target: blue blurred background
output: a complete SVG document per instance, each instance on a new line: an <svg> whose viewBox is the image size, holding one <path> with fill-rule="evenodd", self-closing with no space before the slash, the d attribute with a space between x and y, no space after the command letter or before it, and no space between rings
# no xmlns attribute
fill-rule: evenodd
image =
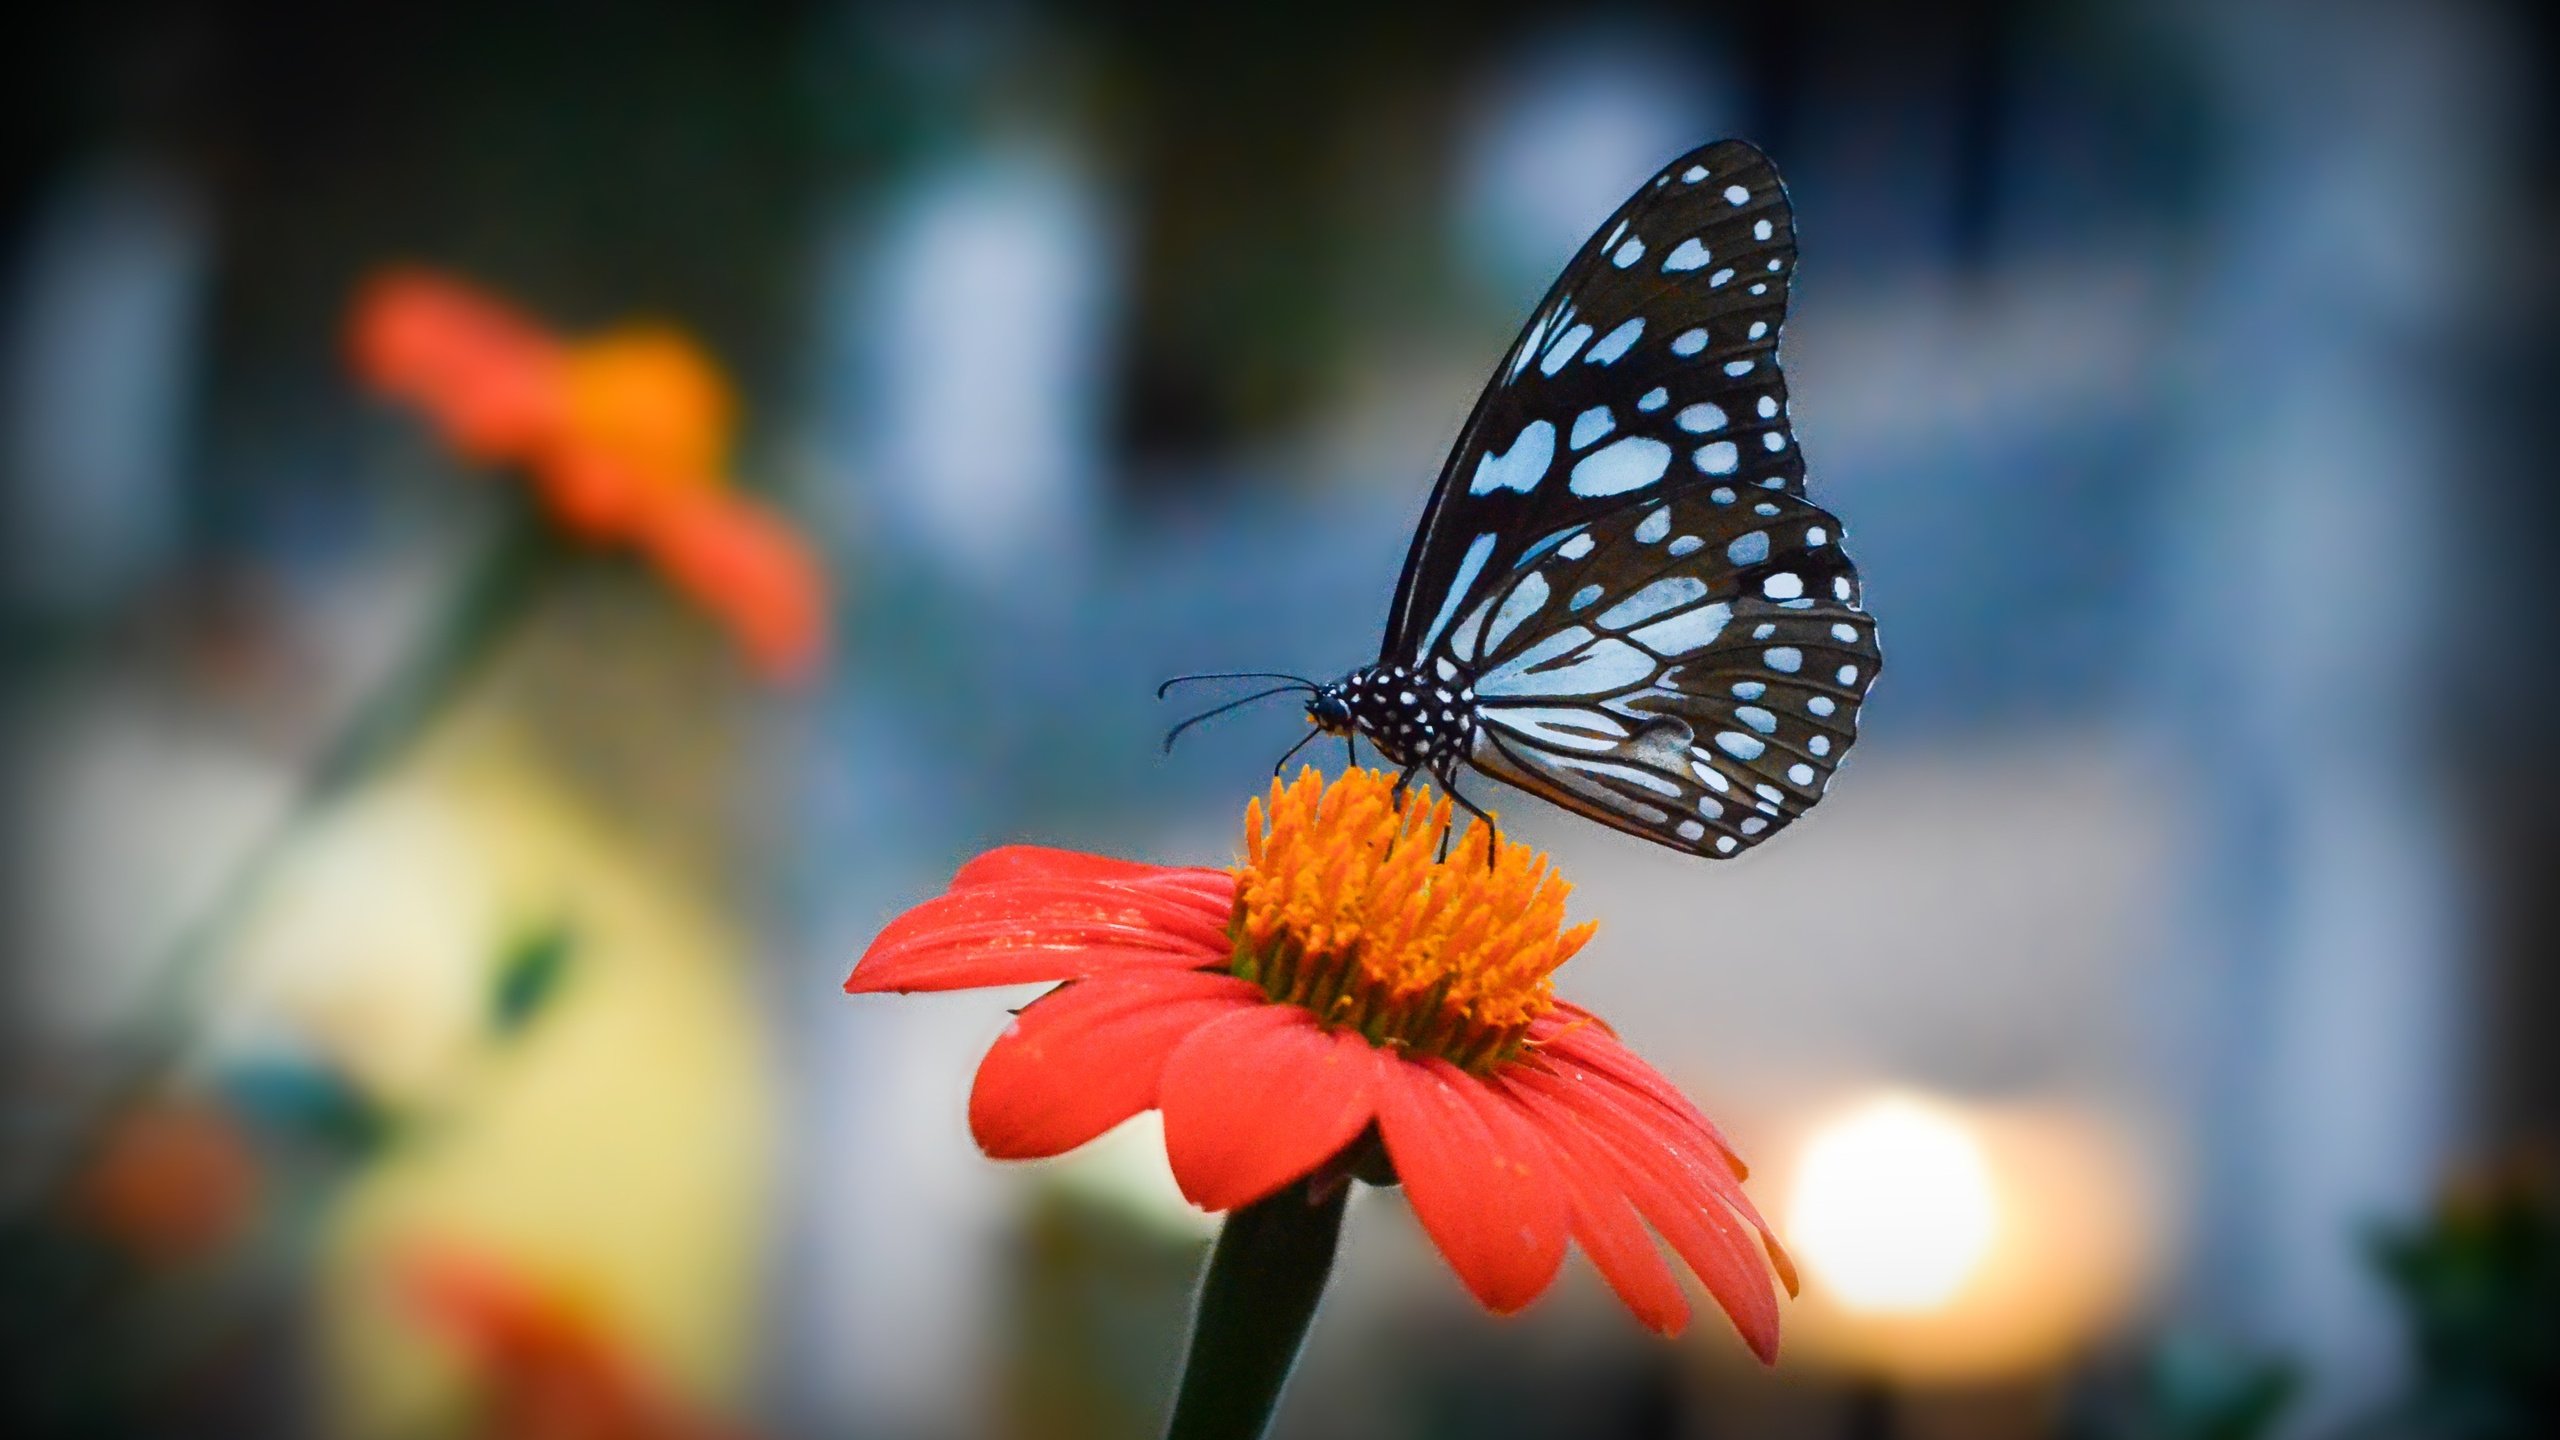
<svg viewBox="0 0 2560 1440"><path fill-rule="evenodd" d="M1711 1323L1666 1346L1625 1321L1579 1260L1539 1307L1499 1322L1467 1305L1391 1192L1366 1193L1282 1432L1298 1435L2125 1435L2204 1389L2293 1384L2282 1433L2327 1433L2410 1392L2409 1305L2372 1248L2551 1138L2556 774L2547 735L2554 184L2548 23L2521 3L1476 6L1447 11L950 0L937 6L107 4L39 19L0 63L0 636L5 638L7 1173L26 1194L113 1074L111 1036L152 999L152 966L291 799L294 778L421 624L507 494L349 376L341 329L355 284L400 259L468 274L573 334L643 315L685 326L728 370L744 406L738 482L800 520L835 575L836 648L814 687L764 691L685 608L609 566L560 583L416 749L298 846L185 1019L184 1090L304 1140L251 1139L254 1250L154 1278L154 1362L78 1398L134 1433L479 1434L472 1364L386 1280L426 1244L470 1245L538 1278L686 1410L774 1436L1121 1435L1154 1425L1208 1221L1181 1206L1141 1124L1066 1162L1011 1169L978 1158L962 1124L970 1070L1016 998L846 999L836 987L873 931L985 845L1024 838L1170 861L1224 863L1244 798L1302 726L1286 706L1237 714L1159 756L1165 674L1254 667L1333 675L1371 657L1404 546L1443 451L1528 307L1598 219L1669 155L1731 133L1771 152L1795 198L1803 263L1785 350L1814 498L1845 517L1890 661L1832 799L1765 853L1704 865L1504 795L1505 817L1558 854L1602 936L1561 978L1728 1126L1811 1274L1770 1375ZM477 998L535 933L578 937L525 1033L492 1043ZM362 1133L308 1141L315 1105Z"/></svg>

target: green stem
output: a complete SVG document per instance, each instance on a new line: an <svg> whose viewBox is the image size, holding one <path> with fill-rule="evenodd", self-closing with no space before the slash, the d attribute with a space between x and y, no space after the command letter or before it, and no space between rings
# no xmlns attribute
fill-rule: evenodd
<svg viewBox="0 0 2560 1440"><path fill-rule="evenodd" d="M1326 1192L1318 1199L1305 1180L1229 1215L1213 1251L1200 1294L1190 1348L1165 1440L1256 1440L1266 1432L1330 1275L1350 1183L1337 1175L1320 1182Z"/></svg>
<svg viewBox="0 0 2560 1440"><path fill-rule="evenodd" d="M553 540L530 504L516 505L423 635L320 755L277 822L242 855L208 909L185 929L148 975L132 1026L116 1045L118 1076L74 1138L56 1183L67 1183L111 1118L154 1089L184 1049L190 1016L196 1012L237 929L255 910L315 822L406 750L479 667L527 606Z"/></svg>
<svg viewBox="0 0 2560 1440"><path fill-rule="evenodd" d="M146 1011L145 1038L165 1032L192 1009L234 931L254 909L307 830L358 787L404 753L496 647L495 643L525 609L551 537L529 504L512 509L412 650L357 707L347 723L319 755L276 825L244 855L210 910L182 935L150 983L156 1002Z"/></svg>

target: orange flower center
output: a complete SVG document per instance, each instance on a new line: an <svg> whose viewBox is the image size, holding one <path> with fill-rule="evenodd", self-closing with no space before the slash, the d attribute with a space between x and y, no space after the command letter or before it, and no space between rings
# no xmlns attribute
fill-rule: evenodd
<svg viewBox="0 0 2560 1440"><path fill-rule="evenodd" d="M729 446L734 404L720 373L689 338L667 327L644 323L622 327L575 346L567 352L563 376L566 444L614 457L636 472L633 478L646 485L669 488L718 486Z"/></svg>
<svg viewBox="0 0 2560 1440"><path fill-rule="evenodd" d="M1391 775L1355 768L1327 786L1311 767L1290 785L1274 782L1267 813L1259 798L1246 809L1246 852L1231 929L1234 973L1260 984L1275 1001L1304 1006L1329 1028L1353 1028L1382 1048L1437 1055L1481 1074L1517 1054L1532 1023L1553 1005L1551 973L1585 945L1597 925L1563 926L1568 889L1542 853L1497 839L1482 823L1471 823L1445 861L1437 857L1451 825L1452 803L1411 791L1398 803Z"/></svg>

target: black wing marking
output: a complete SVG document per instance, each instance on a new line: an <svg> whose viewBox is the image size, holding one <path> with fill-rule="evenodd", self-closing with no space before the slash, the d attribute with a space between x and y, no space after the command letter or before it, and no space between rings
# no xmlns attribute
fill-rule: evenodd
<svg viewBox="0 0 2560 1440"><path fill-rule="evenodd" d="M1855 734L1859 707L1882 662L1855 568L1841 549L1837 519L1784 487L1708 486L1629 506L1546 537L1452 624L1437 653L1472 673L1479 733L1470 761L1488 773L1604 823L1703 855L1731 855L1768 837L1818 801Z"/></svg>
<svg viewBox="0 0 2560 1440"><path fill-rule="evenodd" d="M1726 139L1672 161L1601 226L1564 271L1500 366L1451 453L1412 545L1386 627L1381 660L1411 664L1472 604L1476 589L1516 568L1531 542L1627 505L1696 486L1764 484L1801 495L1804 470L1786 419L1787 391L1775 357L1795 262L1792 211L1772 163L1748 143Z"/></svg>

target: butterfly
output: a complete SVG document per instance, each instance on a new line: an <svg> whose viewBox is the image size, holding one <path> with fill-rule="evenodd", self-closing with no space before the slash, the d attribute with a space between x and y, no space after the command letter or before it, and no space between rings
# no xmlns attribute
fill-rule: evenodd
<svg viewBox="0 0 2560 1440"><path fill-rule="evenodd" d="M1766 839L1819 801L1850 743L1882 657L1838 519L1808 498L1777 354L1796 258L1792 209L1773 163L1752 145L1730 138L1687 153L1654 175L1593 234L1558 278L1490 380L1440 474L1397 585L1378 660L1328 684L1272 672L1175 679L1266 678L1291 682L1187 720L1165 739L1234 705L1303 688L1311 734L1367 740L1410 781L1425 772L1470 813L1491 819L1455 787L1463 765L1619 830L1702 856L1731 856Z"/></svg>

